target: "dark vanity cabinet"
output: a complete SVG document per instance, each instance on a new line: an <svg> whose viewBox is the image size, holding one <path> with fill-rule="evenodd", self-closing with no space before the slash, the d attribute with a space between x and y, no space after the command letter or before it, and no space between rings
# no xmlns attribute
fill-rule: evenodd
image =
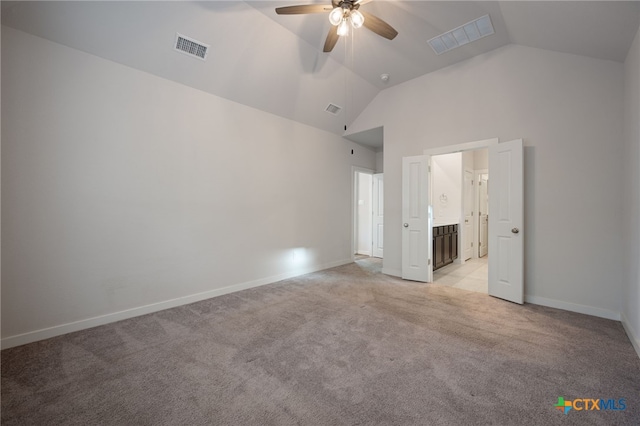
<svg viewBox="0 0 640 426"><path fill-rule="evenodd" d="M434 260L433 271L453 262L458 256L458 224L452 225L438 226L433 228L433 256Z"/></svg>

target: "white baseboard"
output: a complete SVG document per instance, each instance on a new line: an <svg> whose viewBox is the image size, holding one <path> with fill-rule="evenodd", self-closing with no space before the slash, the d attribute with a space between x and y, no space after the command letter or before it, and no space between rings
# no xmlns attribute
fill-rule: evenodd
<svg viewBox="0 0 640 426"><path fill-rule="evenodd" d="M525 295L525 302L539 305L561 309L573 312L580 313L613 320L620 321L620 313L618 312L595 307L567 302L558 300L529 295Z"/></svg>
<svg viewBox="0 0 640 426"><path fill-rule="evenodd" d="M77 331L111 323L175 307L184 305L219 296L280 281L302 275L351 263L351 259L342 260L297 270L278 275L228 286L178 298L125 310L38 330L8 337L1 339L0 345L1 349L5 349L38 341Z"/></svg>
<svg viewBox="0 0 640 426"><path fill-rule="evenodd" d="M640 337L630 323L623 311L621 314L621 321L624 329L639 357L640 357Z"/></svg>
<svg viewBox="0 0 640 426"><path fill-rule="evenodd" d="M565 310L594 316L612 320L620 321L631 343L640 358L640 337L630 323L623 312L619 313L614 311L566 302L534 296L525 295L525 301L529 303L556 308Z"/></svg>
<svg viewBox="0 0 640 426"><path fill-rule="evenodd" d="M382 268L381 272L384 274L393 276L402 278L402 272L403 271L394 269L386 268Z"/></svg>

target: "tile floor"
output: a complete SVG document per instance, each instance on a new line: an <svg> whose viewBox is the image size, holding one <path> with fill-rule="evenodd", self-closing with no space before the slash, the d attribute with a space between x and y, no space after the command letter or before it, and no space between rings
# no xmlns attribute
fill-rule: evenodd
<svg viewBox="0 0 640 426"><path fill-rule="evenodd" d="M433 272L433 283L466 290L471 291L479 292L487 294L488 290L488 256L477 259L471 259L462 264L450 264Z"/></svg>

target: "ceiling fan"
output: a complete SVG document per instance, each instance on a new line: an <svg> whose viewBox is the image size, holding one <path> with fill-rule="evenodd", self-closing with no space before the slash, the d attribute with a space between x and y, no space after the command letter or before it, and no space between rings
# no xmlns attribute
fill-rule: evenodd
<svg viewBox="0 0 640 426"><path fill-rule="evenodd" d="M301 14L324 13L329 12L329 19L332 25L324 45L323 52L331 52L336 44L340 36L345 36L349 34L350 27L359 28L363 26L381 36L390 40L394 39L398 33L396 30L383 20L369 13L363 11L359 11L360 6L372 0L331 0L331 6L319 4L301 5L281 7L275 9L276 13L281 15L294 14Z"/></svg>

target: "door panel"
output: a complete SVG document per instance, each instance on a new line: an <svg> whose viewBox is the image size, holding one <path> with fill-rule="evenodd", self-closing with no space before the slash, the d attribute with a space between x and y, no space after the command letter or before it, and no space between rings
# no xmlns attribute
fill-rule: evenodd
<svg viewBox="0 0 640 426"><path fill-rule="evenodd" d="M373 179L370 173L358 172L357 176L357 235L356 254L372 256L372 193Z"/></svg>
<svg viewBox="0 0 640 426"><path fill-rule="evenodd" d="M373 175L373 251L372 256L382 258L383 256L383 244L384 222L384 186L383 173Z"/></svg>
<svg viewBox="0 0 640 426"><path fill-rule="evenodd" d="M505 299L517 303L522 304L524 300L523 263L524 238L523 221L523 154L522 139L499 144L489 147L489 168L491 172L492 189L489 199L489 244L492 248L489 264L489 295Z"/></svg>
<svg viewBox="0 0 640 426"><path fill-rule="evenodd" d="M403 177L402 210L402 278L416 281L427 282L431 281L431 269L428 261L431 257L431 231L428 225L428 207L429 193L428 176L429 156L403 157L402 179Z"/></svg>

